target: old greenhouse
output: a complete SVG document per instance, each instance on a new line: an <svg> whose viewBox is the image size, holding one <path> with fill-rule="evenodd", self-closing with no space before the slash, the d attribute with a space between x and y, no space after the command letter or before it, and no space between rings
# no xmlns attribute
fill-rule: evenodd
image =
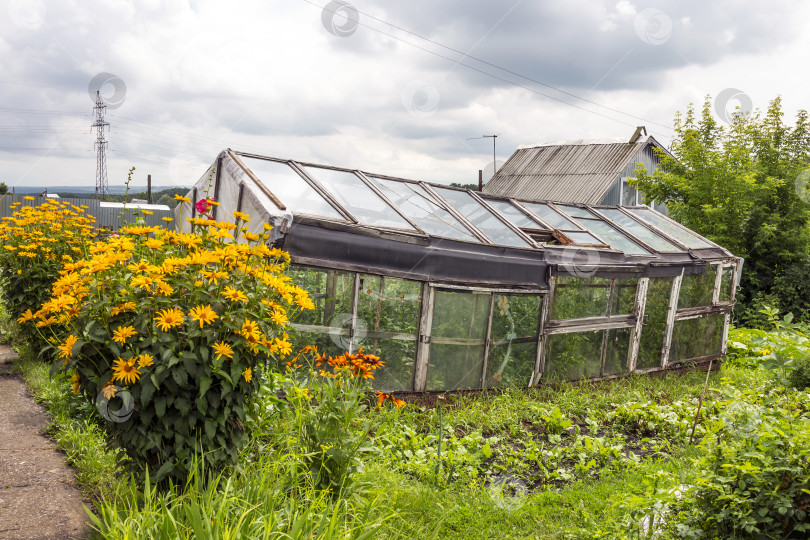
<svg viewBox="0 0 810 540"><path fill-rule="evenodd" d="M294 323L297 345L314 344L331 354L360 349L381 356L386 363L373 384L380 390L418 392L537 385L547 381L599 379L705 363L723 356L741 259L647 206L611 207L516 199L360 171L292 161L227 150L222 152L189 194L193 202L210 195L222 204L214 209L223 218L238 210L250 214L255 232L262 232L262 221L274 225L272 243L291 253L293 279L309 291L318 309L306 312ZM185 224L194 204L180 206L178 221Z"/></svg>

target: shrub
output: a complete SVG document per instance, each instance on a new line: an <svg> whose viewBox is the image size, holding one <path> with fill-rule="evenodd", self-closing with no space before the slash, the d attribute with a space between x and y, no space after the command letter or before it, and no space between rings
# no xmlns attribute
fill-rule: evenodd
<svg viewBox="0 0 810 540"><path fill-rule="evenodd" d="M204 455L205 464L216 470L234 462L243 439L246 403L259 387L263 369L276 366L291 350L286 328L290 314L300 308L314 308L305 290L292 284L283 272L289 260L287 253L265 246L266 235L247 233L249 216L235 211L236 224L203 218L191 218L192 232L181 233L139 224L125 226L116 234L90 248L90 257L65 264L53 288L52 297L35 316L46 332L52 327L46 322L57 318L65 322L67 332L53 331L58 358L52 371L71 373L75 391L98 403L112 441L126 452L138 469L151 468L158 483L170 478L184 482L194 455Z"/></svg>
<svg viewBox="0 0 810 540"><path fill-rule="evenodd" d="M680 538L806 538L810 528L808 517L810 497L810 420L802 414L808 394L790 392L780 399L770 398L742 415L730 414L727 419L715 422L712 431L701 443L703 453L695 462L697 473L695 483L687 492L687 497L675 504L678 514L673 523Z"/></svg>
<svg viewBox="0 0 810 540"><path fill-rule="evenodd" d="M98 233L93 225L95 218L85 214L86 207L77 207L67 202L48 199L39 206L27 206L17 203L11 205L14 210L12 216L3 218L0 225L0 287L5 305L12 319L17 320L23 337L38 351L47 343L39 341L35 320L40 313L39 308L48 297L52 284L56 279L63 264L70 263L86 255L90 240ZM34 197L25 196L26 201L33 201Z"/></svg>
<svg viewBox="0 0 810 540"><path fill-rule="evenodd" d="M799 390L804 390L810 388L810 355L806 355L794 361L791 371L788 376L788 380L791 386Z"/></svg>

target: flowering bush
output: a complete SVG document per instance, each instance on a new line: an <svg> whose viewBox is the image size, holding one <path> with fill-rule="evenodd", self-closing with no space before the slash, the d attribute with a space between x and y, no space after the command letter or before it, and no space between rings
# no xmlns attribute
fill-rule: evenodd
<svg viewBox="0 0 810 540"><path fill-rule="evenodd" d="M55 334L59 358L53 369L71 374L75 391L104 406L106 426L114 442L126 451L136 465L158 470L152 477L160 481L168 477L184 481L194 454L203 454L206 465L216 468L234 462L242 440L246 402L259 387L261 372L269 365L276 365L292 350L285 328L293 311L315 307L305 291L283 274L290 256L263 243L268 236L248 233L248 215L236 213L236 224L202 217L190 218L192 232L181 233L139 224L124 226L118 234L89 248L89 257L65 264L53 287L51 299L34 316L46 331L50 319L64 320L68 332Z"/></svg>
<svg viewBox="0 0 810 540"><path fill-rule="evenodd" d="M86 207L78 207L67 202L47 199L39 206L23 206L21 202L12 204L13 216L3 218L0 225L0 276L4 303L12 318L18 320L24 337L38 349L45 343L38 342L35 313L47 298L52 284L58 276L63 264L70 263L86 254L90 240L98 233L94 226L95 218L85 213ZM64 321L45 318L53 324ZM35 201L34 197L26 196L24 200Z"/></svg>

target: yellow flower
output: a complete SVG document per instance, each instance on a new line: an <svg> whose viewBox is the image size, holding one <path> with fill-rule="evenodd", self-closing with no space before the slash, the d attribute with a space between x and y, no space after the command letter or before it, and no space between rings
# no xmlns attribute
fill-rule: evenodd
<svg viewBox="0 0 810 540"><path fill-rule="evenodd" d="M190 198L184 197L179 195L179 194L175 194L177 195L174 195L174 199L179 201L182 203L190 203Z"/></svg>
<svg viewBox="0 0 810 540"><path fill-rule="evenodd" d="M205 306L199 305L192 309L189 314L192 318L200 323L200 328L203 328L204 323L212 323L218 316L211 308L210 304Z"/></svg>
<svg viewBox="0 0 810 540"><path fill-rule="evenodd" d="M250 216L247 214L243 213L239 211L234 211L233 214L236 219L240 219L246 222L250 222Z"/></svg>
<svg viewBox="0 0 810 540"><path fill-rule="evenodd" d="M229 299L233 301L247 301L248 299L247 295L243 292L235 289L229 286L226 286L224 291L223 291L222 295Z"/></svg>
<svg viewBox="0 0 810 540"><path fill-rule="evenodd" d="M35 318L35 314L30 310L32 309L27 309L17 321L17 322L21 324L29 321L34 319Z"/></svg>
<svg viewBox="0 0 810 540"><path fill-rule="evenodd" d="M113 380L119 380L125 383L133 383L138 381L141 374L135 366L136 358L132 358L128 360L124 360L119 357L114 363L113 368L114 373L113 376Z"/></svg>
<svg viewBox="0 0 810 540"><path fill-rule="evenodd" d="M78 336L70 335L63 344L61 344L58 348L60 351L58 358L67 358L73 356L73 349L78 341Z"/></svg>
<svg viewBox="0 0 810 540"><path fill-rule="evenodd" d="M226 356L230 360L233 356L233 349L227 342L221 341L213 345L214 350L217 355L216 360L219 360L222 356Z"/></svg>
<svg viewBox="0 0 810 540"><path fill-rule="evenodd" d="M136 311L136 305L134 301L127 301L115 307L111 310L111 317L121 313L125 311Z"/></svg>
<svg viewBox="0 0 810 540"><path fill-rule="evenodd" d="M153 215L153 213L152 211L144 210L142 208L141 212L145 215Z"/></svg>
<svg viewBox="0 0 810 540"><path fill-rule="evenodd" d="M246 382L250 383L252 379L252 370L249 366L244 370L243 374L244 378L245 378Z"/></svg>
<svg viewBox="0 0 810 540"><path fill-rule="evenodd" d="M113 337L113 341L117 342L123 345L129 337L137 335L137 333L131 325L126 327L120 327L114 331Z"/></svg>
<svg viewBox="0 0 810 540"><path fill-rule="evenodd" d="M251 337L258 339L261 333L257 322L246 319L245 320L241 328L241 332L244 337L249 339Z"/></svg>
<svg viewBox="0 0 810 540"><path fill-rule="evenodd" d="M141 368L147 367L153 365L153 358L151 355L147 354L141 354L138 358L138 367Z"/></svg>
<svg viewBox="0 0 810 540"><path fill-rule="evenodd" d="M164 245L164 243L162 240L150 238L144 242L144 245L150 248L151 249L158 249Z"/></svg>
<svg viewBox="0 0 810 540"><path fill-rule="evenodd" d="M80 378L78 374L79 373L74 373L71 378L73 394L75 395L79 393L80 387Z"/></svg>
<svg viewBox="0 0 810 540"><path fill-rule="evenodd" d="M168 223L174 220L172 219L174 218L167 217L160 218Z"/></svg>
<svg viewBox="0 0 810 540"><path fill-rule="evenodd" d="M117 390L116 386L113 385L113 381L111 380L103 387L102 391L104 395L107 399L111 399L115 397Z"/></svg>
<svg viewBox="0 0 810 540"><path fill-rule="evenodd" d="M162 331L167 332L173 327L181 325L184 321L184 314L179 308L173 308L167 309L158 312L158 316L153 319L157 321L157 325Z"/></svg>
<svg viewBox="0 0 810 540"><path fill-rule="evenodd" d="M265 231L268 231L274 228L273 226L268 224L269 223L263 223L263 227Z"/></svg>
<svg viewBox="0 0 810 540"><path fill-rule="evenodd" d="M29 200L31 201L35 200L35 198L31 196L25 196L23 197L25 200Z"/></svg>

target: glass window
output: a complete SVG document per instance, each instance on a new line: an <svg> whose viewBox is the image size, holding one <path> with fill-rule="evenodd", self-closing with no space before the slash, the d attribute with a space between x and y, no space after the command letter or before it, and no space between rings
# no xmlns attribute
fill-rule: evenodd
<svg viewBox="0 0 810 540"><path fill-rule="evenodd" d="M637 193L636 189L630 186L626 178L622 178L622 200L621 204L625 206L633 206L637 204Z"/></svg>
<svg viewBox="0 0 810 540"><path fill-rule="evenodd" d="M351 172L308 166L302 168L316 180L343 206L362 223L374 226L414 230L412 226L370 188L357 176Z"/></svg>
<svg viewBox="0 0 810 540"><path fill-rule="evenodd" d="M384 363L383 367L376 371L372 384L373 388L386 391L409 390L413 389L413 372L415 359L421 302L421 286L419 282L379 276L360 275L357 316L354 345L355 351L363 346L364 352L379 356Z"/></svg>
<svg viewBox="0 0 810 540"><path fill-rule="evenodd" d="M494 299L493 314L490 333L490 344L485 382L485 387L514 386L528 386L535 366L539 311L542 300L541 296L496 295Z"/></svg>
<svg viewBox="0 0 810 540"><path fill-rule="evenodd" d="M547 227L533 220L520 210L507 201L486 199L486 202L516 227L521 228L538 229L547 230Z"/></svg>
<svg viewBox="0 0 810 540"><path fill-rule="evenodd" d="M669 363L676 363L722 352L722 338L725 316L721 315L709 316L677 321L675 323L669 358Z"/></svg>
<svg viewBox="0 0 810 540"><path fill-rule="evenodd" d="M524 247L530 247L521 237L477 201L467 192L435 187L433 188L461 214L495 243L507 246Z"/></svg>
<svg viewBox="0 0 810 540"><path fill-rule="evenodd" d="M464 292L436 291L430 347L430 360L427 377L427 390L449 390L480 387L481 383L490 298L490 294L476 294Z"/></svg>
<svg viewBox="0 0 810 540"><path fill-rule="evenodd" d="M596 216L587 209L575 206L567 205L563 205L557 204L556 207L564 212L570 216L577 218L594 219Z"/></svg>
<svg viewBox="0 0 810 540"><path fill-rule="evenodd" d="M602 317L607 315L609 295L611 280L597 277L558 276L556 282L552 300L551 319L556 320L592 317Z"/></svg>
<svg viewBox="0 0 810 540"><path fill-rule="evenodd" d="M632 328L607 329L607 334L605 356L605 360L603 372L603 376L621 374L629 371L629 360L630 339L632 332Z"/></svg>
<svg viewBox="0 0 810 540"><path fill-rule="evenodd" d="M696 235L686 228L657 214L646 208L629 208L628 210L635 216L643 220L691 249L709 248L713 246Z"/></svg>
<svg viewBox="0 0 810 540"><path fill-rule="evenodd" d="M545 366L544 367L544 379L551 382L566 381L599 377L601 372L601 354L604 331L592 331L579 333L554 334L548 337Z"/></svg>
<svg viewBox="0 0 810 540"><path fill-rule="evenodd" d="M478 242L477 238L449 212L442 208L438 201L419 185L370 177L371 181L395 204L424 231L431 235L460 240Z"/></svg>
<svg viewBox="0 0 810 540"><path fill-rule="evenodd" d="M637 369L646 369L661 366L661 357L666 330L666 322L673 278L650 278L648 287L644 321L636 364Z"/></svg>
<svg viewBox="0 0 810 540"><path fill-rule="evenodd" d="M601 238L608 242L611 247L627 254L648 254L651 253L633 241L617 228L600 219L586 219L580 218L579 222L587 229Z"/></svg>
<svg viewBox="0 0 810 540"><path fill-rule="evenodd" d="M638 278L631 278L629 279L616 279L615 284L612 304L610 313L611 315L632 314L635 307L636 292L638 283Z"/></svg>
<svg viewBox="0 0 810 540"><path fill-rule="evenodd" d="M659 252L682 252L683 250L647 228L617 209L598 209L599 213L605 216L622 228Z"/></svg>
<svg viewBox="0 0 810 540"><path fill-rule="evenodd" d="M730 302L735 285L734 280L734 268L726 266L722 268L721 283L719 301L722 302Z"/></svg>
<svg viewBox="0 0 810 540"><path fill-rule="evenodd" d="M351 273L296 266L291 266L289 272L294 283L307 290L316 307L314 310L302 310L299 315L292 320L293 328L296 332L293 336L293 352L297 354L305 345L316 345L319 351L333 356L342 354L349 349L354 278Z"/></svg>
<svg viewBox="0 0 810 540"><path fill-rule="evenodd" d="M256 176L291 212L342 220L346 219L297 173L288 164L268 160L239 156L245 164Z"/></svg>
<svg viewBox="0 0 810 540"><path fill-rule="evenodd" d="M703 274L685 274L682 280L678 303L678 309L702 306L707 306L712 304L712 300L717 266L708 266Z"/></svg>
<svg viewBox="0 0 810 540"><path fill-rule="evenodd" d="M533 213L542 219L552 227L558 229L582 230L581 228L572 221L545 204L522 202L521 204Z"/></svg>

